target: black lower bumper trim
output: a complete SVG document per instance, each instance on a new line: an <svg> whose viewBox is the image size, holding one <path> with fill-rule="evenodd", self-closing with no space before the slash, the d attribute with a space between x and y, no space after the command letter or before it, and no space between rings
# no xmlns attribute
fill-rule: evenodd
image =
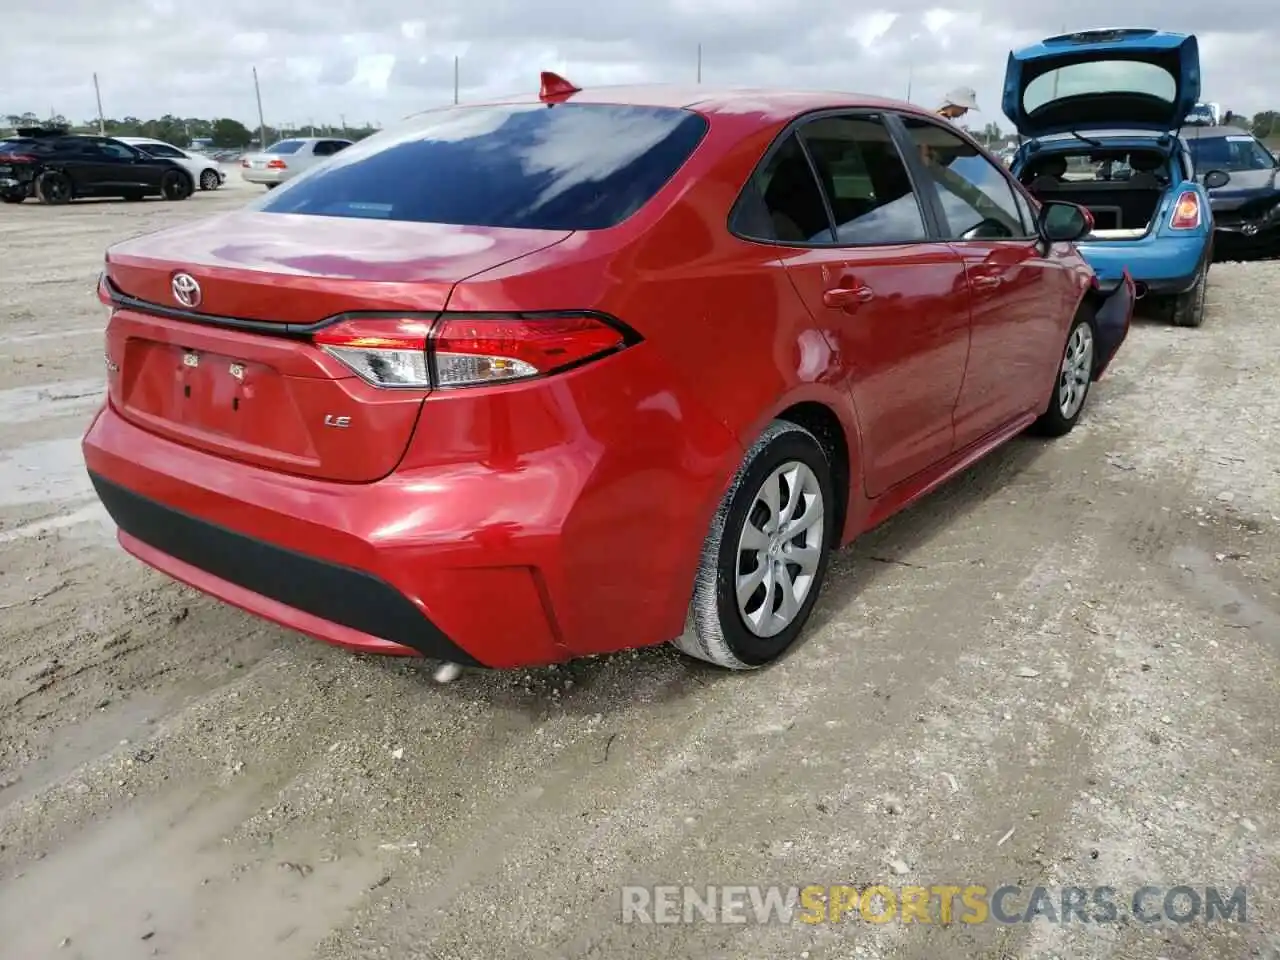
<svg viewBox="0 0 1280 960"><path fill-rule="evenodd" d="M424 655L468 666L483 666L449 639L408 598L386 582L366 572L328 562L258 540L193 517L135 493L91 472L90 478L107 511L120 529L155 549L228 582L318 618L408 647Z"/></svg>

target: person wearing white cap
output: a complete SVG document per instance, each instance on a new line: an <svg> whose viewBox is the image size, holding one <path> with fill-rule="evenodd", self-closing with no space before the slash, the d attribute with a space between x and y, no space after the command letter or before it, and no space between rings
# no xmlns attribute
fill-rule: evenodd
<svg viewBox="0 0 1280 960"><path fill-rule="evenodd" d="M955 121L970 111L977 111L976 93L971 87L961 86L949 92L943 99L942 103L937 112L946 119Z"/></svg>

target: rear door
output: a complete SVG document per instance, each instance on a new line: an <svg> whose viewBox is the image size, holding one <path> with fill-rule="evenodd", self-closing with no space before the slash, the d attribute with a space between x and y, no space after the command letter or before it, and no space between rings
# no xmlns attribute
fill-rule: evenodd
<svg viewBox="0 0 1280 960"><path fill-rule="evenodd" d="M1020 204L1010 175L947 125L915 116L903 116L898 121L914 153L913 163L927 200L934 206L943 235L962 259L971 296L972 338L964 382L955 411L956 442L961 448L1043 406L1049 395L1052 374L1065 341L1064 318L1071 317L1070 298L1074 296L1074 280L1054 251L1044 252L1025 200Z"/></svg>
<svg viewBox="0 0 1280 960"><path fill-rule="evenodd" d="M905 165L880 114L853 113L825 114L801 124L767 156L752 186L763 208L757 233L776 244L790 279L817 325L841 357L862 433L863 469L867 494L874 497L945 458L954 448L951 416L962 383L969 336L969 294L959 253L931 237L927 217L915 195Z"/></svg>

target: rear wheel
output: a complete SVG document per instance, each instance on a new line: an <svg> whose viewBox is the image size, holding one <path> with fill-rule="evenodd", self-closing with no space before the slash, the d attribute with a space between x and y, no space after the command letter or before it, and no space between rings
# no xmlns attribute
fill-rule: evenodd
<svg viewBox="0 0 1280 960"><path fill-rule="evenodd" d="M1078 421L1085 407L1096 363L1095 337L1092 324L1087 316L1078 315L1070 328L1059 369L1059 373L1052 396L1046 409L1034 425L1034 432L1047 437L1060 437L1070 432Z"/></svg>
<svg viewBox="0 0 1280 960"><path fill-rule="evenodd" d="M188 199L192 192L192 182L190 176L183 172L171 170L166 172L162 178L160 186L162 195L165 200L176 201Z"/></svg>
<svg viewBox="0 0 1280 960"><path fill-rule="evenodd" d="M1185 327L1200 327L1204 319L1207 291L1207 281L1208 267L1207 263L1199 273L1195 282L1191 289L1172 298L1167 308L1169 320L1173 325Z"/></svg>
<svg viewBox="0 0 1280 960"><path fill-rule="evenodd" d="M755 669L777 659L795 643L809 617L825 578L836 516L831 467L819 441L808 430L787 421L773 421L751 448L719 506L703 548L685 632L673 642L685 653L729 669Z"/></svg>
<svg viewBox="0 0 1280 960"><path fill-rule="evenodd" d="M73 196L72 181L64 174L58 171L46 171L39 176L35 185L36 194L41 203L50 204L64 204L70 202Z"/></svg>

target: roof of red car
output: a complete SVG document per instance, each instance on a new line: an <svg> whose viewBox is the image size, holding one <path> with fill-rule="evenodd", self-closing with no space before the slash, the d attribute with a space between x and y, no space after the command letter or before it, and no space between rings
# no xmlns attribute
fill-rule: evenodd
<svg viewBox="0 0 1280 960"><path fill-rule="evenodd" d="M620 86L600 86L581 89L560 102L691 108L705 114L750 114L783 118L814 110L843 107L899 110L920 113L928 112L914 104L852 92L824 91L801 91L772 88L741 88L694 85L645 84ZM529 94L500 98L487 102L493 104L540 103L537 91Z"/></svg>

